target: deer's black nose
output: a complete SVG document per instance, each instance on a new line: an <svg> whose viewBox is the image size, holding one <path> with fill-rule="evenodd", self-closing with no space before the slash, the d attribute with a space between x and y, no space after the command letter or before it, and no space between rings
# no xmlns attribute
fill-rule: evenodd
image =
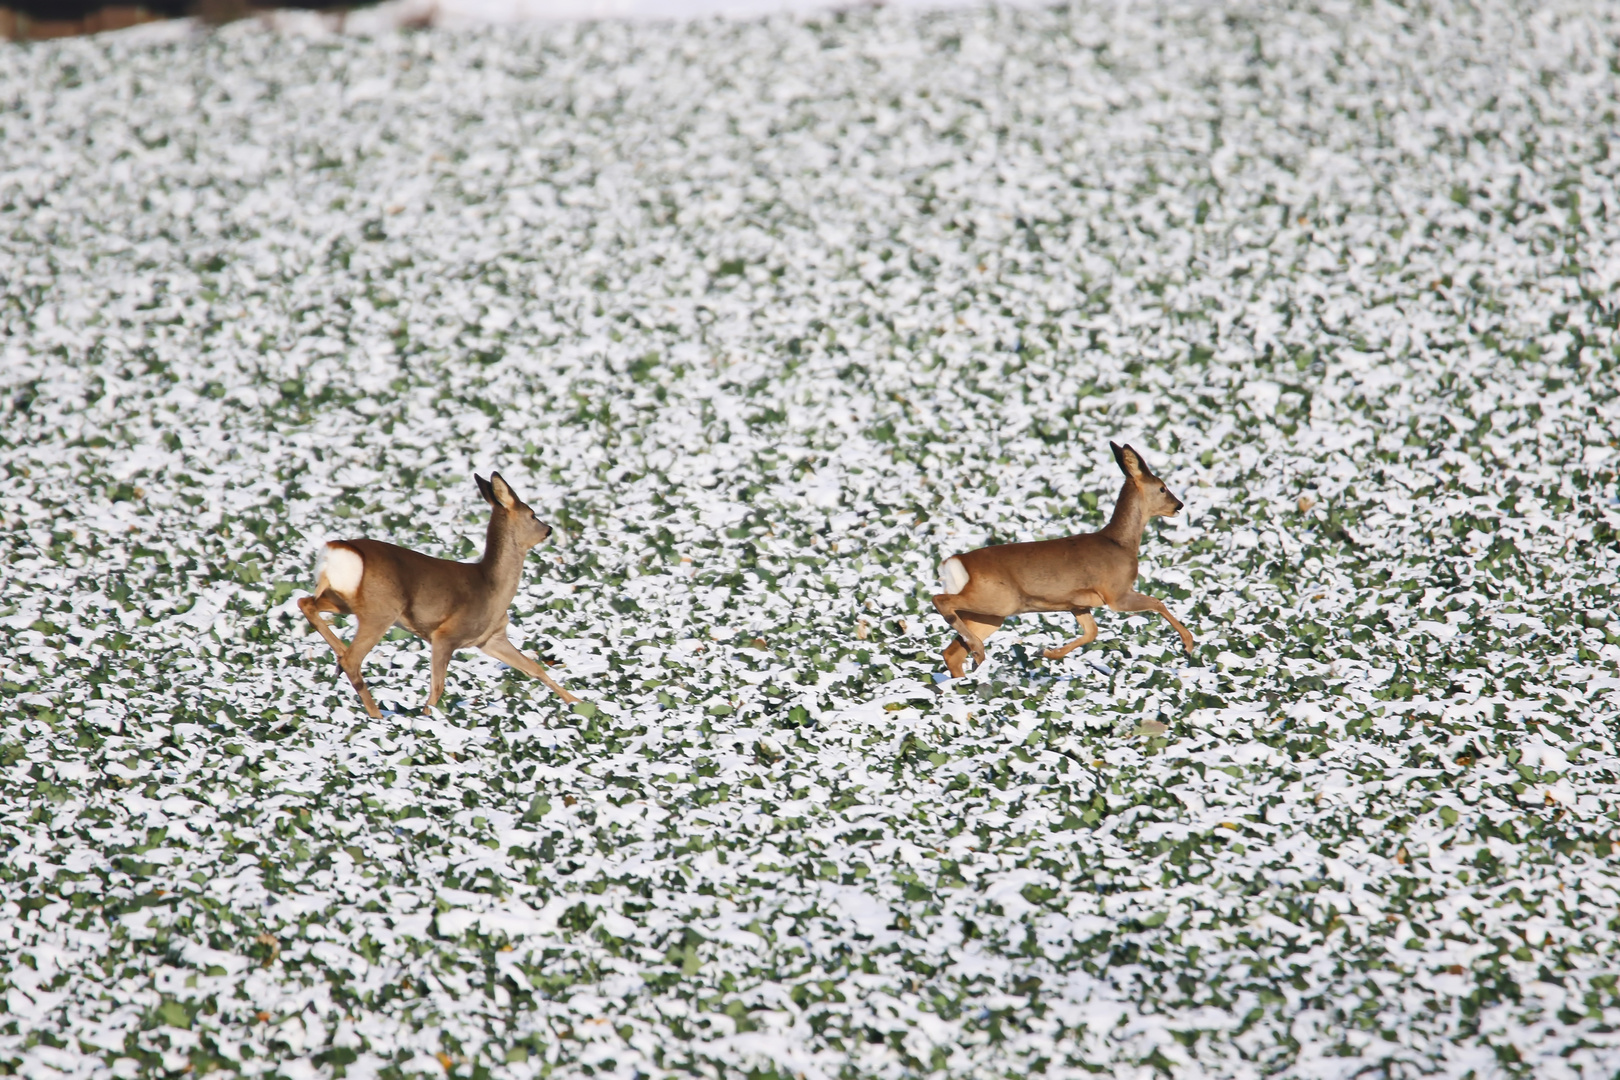
<svg viewBox="0 0 1620 1080"><path fill-rule="evenodd" d="M1184 508L1184 504L1181 500L1177 499L1172 513L1179 512Z"/></svg>

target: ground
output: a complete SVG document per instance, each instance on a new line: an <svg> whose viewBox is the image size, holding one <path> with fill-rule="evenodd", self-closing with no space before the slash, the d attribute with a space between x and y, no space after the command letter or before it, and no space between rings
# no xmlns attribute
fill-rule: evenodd
<svg viewBox="0 0 1620 1080"><path fill-rule="evenodd" d="M0 67L0 917L0 1066L33 1077L200 1073L312 1076L1297 1077L1611 1077L1620 1072L1616 785L1620 209L1614 129L1620 12L1613 3L1511 7L1100 5L1053 11L857 12L816 17L303 38L252 26L6 47ZM513 640L552 660L581 707L475 653L455 660L443 708L426 716L427 646L403 636L379 646L366 671L387 716L374 723L298 611L322 539L365 535L471 559L487 516L471 476L494 468L556 526L512 607ZM1072 619L1027 615L991 640L986 666L945 683L936 565L968 547L1099 528L1121 483L1107 442L1132 443L1188 506L1146 533L1142 580L1198 637L1190 658L1160 617L1102 613L1100 640L1056 663L1038 654L1074 633Z"/></svg>

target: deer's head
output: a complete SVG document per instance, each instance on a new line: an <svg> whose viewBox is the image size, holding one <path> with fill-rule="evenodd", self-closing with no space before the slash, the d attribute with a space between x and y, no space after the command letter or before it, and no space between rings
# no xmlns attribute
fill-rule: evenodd
<svg viewBox="0 0 1620 1080"><path fill-rule="evenodd" d="M539 520L534 510L522 501L498 472L493 472L488 481L474 474L481 496L491 505L493 512L492 525L499 521L501 532L512 539L522 550L528 550L546 541L552 528Z"/></svg>
<svg viewBox="0 0 1620 1080"><path fill-rule="evenodd" d="M1128 445L1123 446L1110 442L1110 446L1119 465L1129 484L1134 485L1146 508L1146 517L1174 515L1184 507L1183 502L1169 491L1165 482L1153 474L1147 467L1140 454Z"/></svg>

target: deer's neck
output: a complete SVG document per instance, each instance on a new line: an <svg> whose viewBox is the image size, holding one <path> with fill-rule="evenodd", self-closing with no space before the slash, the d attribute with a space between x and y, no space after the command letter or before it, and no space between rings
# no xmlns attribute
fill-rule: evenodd
<svg viewBox="0 0 1620 1080"><path fill-rule="evenodd" d="M502 516L497 514L490 521L486 535L486 549L479 564L502 607L509 605L519 587L526 550L520 546L503 526Z"/></svg>
<svg viewBox="0 0 1620 1080"><path fill-rule="evenodd" d="M1139 550L1142 535L1148 520L1144 499L1134 483L1127 479L1124 484L1109 523L1101 532L1105 536L1134 554Z"/></svg>

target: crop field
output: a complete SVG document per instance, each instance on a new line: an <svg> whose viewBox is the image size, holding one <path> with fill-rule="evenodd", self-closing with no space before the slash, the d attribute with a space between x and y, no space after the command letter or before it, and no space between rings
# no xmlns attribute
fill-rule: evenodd
<svg viewBox="0 0 1620 1080"><path fill-rule="evenodd" d="M814 17L302 38L243 24L185 37L147 31L0 50L0 1072L30 1077L527 1078L1450 1077L1612 1078L1620 1074L1620 491L1620 8L1612 3L1145 4L918 13L875 8ZM397 630L366 663L385 717L373 722L300 612L321 540L369 535L447 557L476 558L488 515L471 478L495 468L557 529L528 559L512 635L584 701L575 707L477 652L455 660L441 707L427 715L428 646ZM1099 612L1100 639L1056 662L1039 653L1075 634L1070 616L1012 619L968 677L945 680L937 564L970 547L1100 528L1121 486L1108 440L1132 443L1188 506L1147 530L1139 588L1164 599L1199 641L1190 657L1160 617Z"/></svg>

